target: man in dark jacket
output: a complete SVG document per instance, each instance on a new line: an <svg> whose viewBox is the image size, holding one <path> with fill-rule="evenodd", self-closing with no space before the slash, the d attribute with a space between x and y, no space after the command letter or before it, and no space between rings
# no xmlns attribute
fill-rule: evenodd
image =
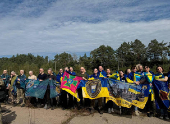
<svg viewBox="0 0 170 124"><path fill-rule="evenodd" d="M50 86L48 83L45 95L45 107L43 108L47 109L51 107L51 111L52 110L54 109L53 104L53 100L54 102L55 98L51 99L50 96ZM47 78L50 80L56 80L56 76L54 76L51 69L48 70L48 74Z"/></svg>
<svg viewBox="0 0 170 124"><path fill-rule="evenodd" d="M20 82L26 80L26 77L24 73L24 70L20 70L20 74L17 78L16 80L17 80L16 86L17 88L17 104L19 104L20 100L20 96L22 99L21 107L24 107L25 105L25 96L24 89L20 86Z"/></svg>
<svg viewBox="0 0 170 124"><path fill-rule="evenodd" d="M38 74L37 78L40 82L40 83L45 80L47 79L47 74L44 73L44 69L42 68L40 68L39 71L39 76ZM46 100L42 99L39 99L38 97L38 107L40 108L44 106L44 101Z"/></svg>

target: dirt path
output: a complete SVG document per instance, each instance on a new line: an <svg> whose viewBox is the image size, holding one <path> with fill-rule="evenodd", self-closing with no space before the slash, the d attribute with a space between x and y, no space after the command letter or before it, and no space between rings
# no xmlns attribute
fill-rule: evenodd
<svg viewBox="0 0 170 124"><path fill-rule="evenodd" d="M40 109L33 109L24 107L24 108L19 107L15 107L4 105L2 105L3 118L2 119L4 123L5 124L50 124L170 124L170 121L166 121L153 117L149 118L145 116L139 116L139 117L128 115L122 115L122 116L115 114L114 115L105 113L102 115L98 113L92 114L89 115L87 112L80 112L82 111L76 112L67 110L63 110L59 108L54 110L46 110L42 108Z"/></svg>

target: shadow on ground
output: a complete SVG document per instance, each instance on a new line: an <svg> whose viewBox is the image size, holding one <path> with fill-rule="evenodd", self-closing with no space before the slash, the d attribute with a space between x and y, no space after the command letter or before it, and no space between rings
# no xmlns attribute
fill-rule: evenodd
<svg viewBox="0 0 170 124"><path fill-rule="evenodd" d="M6 106L3 106L2 109L2 120L3 124L8 124L13 123L11 122L15 120L17 115L16 115L15 111L11 111L10 108L13 108L11 107L7 109Z"/></svg>

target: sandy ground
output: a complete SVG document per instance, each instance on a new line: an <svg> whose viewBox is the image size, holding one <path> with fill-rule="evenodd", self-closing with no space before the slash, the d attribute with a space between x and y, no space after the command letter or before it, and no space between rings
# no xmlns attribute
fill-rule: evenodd
<svg viewBox="0 0 170 124"><path fill-rule="evenodd" d="M2 110L3 120L4 124L170 124L170 121L166 121L153 117L149 118L145 116L140 116L122 115L121 116L117 114L109 114L105 113L101 115L102 114L97 113L97 112L93 114L89 114L88 112L81 112L83 111L76 112L68 110L63 110L59 108L54 110L46 110L42 108L40 109L25 108L27 107L22 108L18 106L19 107L14 107L7 105L2 105Z"/></svg>

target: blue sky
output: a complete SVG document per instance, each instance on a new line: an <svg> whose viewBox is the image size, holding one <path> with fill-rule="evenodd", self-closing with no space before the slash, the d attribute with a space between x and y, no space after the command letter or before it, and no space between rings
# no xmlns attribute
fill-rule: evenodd
<svg viewBox="0 0 170 124"><path fill-rule="evenodd" d="M146 46L151 40L156 39L160 41L164 40L166 42L170 42L170 0L0 0L0 57L10 57L11 55L32 53L35 55L39 54L44 56L49 55L51 60L55 54L64 52L74 53L78 55L82 55L85 53L89 54L90 51L102 45L110 45L113 49L117 49L124 41L126 42L133 41L137 39L141 40Z"/></svg>

